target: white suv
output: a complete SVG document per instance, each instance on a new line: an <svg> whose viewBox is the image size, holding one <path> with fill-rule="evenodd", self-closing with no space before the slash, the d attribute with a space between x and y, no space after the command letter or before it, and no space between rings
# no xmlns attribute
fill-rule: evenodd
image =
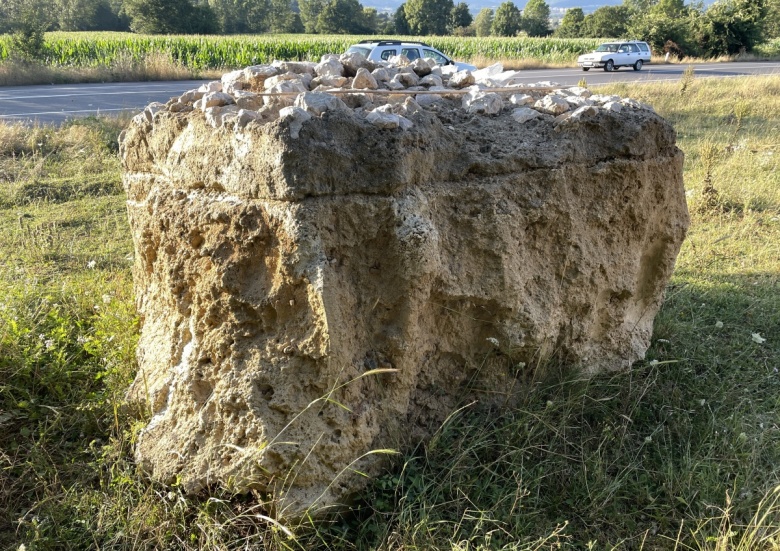
<svg viewBox="0 0 780 551"><path fill-rule="evenodd" d="M347 53L358 53L370 60L376 62L387 61L391 56L404 55L411 61L420 58L433 58L438 65L455 65L458 70L476 70L476 66L460 62L455 62L444 54L429 45L422 42L407 42L388 40L364 40L348 48Z"/></svg>
<svg viewBox="0 0 780 551"><path fill-rule="evenodd" d="M579 56L577 63L583 71L587 71L592 67L602 68L606 71L612 71L624 66L631 66L636 71L641 70L643 64L651 62L651 50L647 42L633 41L618 41L601 44L594 52Z"/></svg>

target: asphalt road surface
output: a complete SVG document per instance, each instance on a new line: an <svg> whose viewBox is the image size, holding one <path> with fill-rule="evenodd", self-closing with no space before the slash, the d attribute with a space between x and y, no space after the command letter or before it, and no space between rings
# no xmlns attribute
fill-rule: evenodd
<svg viewBox="0 0 780 551"><path fill-rule="evenodd" d="M124 111L137 112L153 101L165 102L172 97L199 86L203 81L168 81L158 82L0 87L0 120L35 121L43 123L60 123L67 119L98 114L111 114ZM578 68L523 71L523 81L529 83L549 81L564 85L576 85L583 77L590 87L608 83L624 81L653 82L665 80L678 80L688 65L680 64L664 64L660 65L647 65L639 72L626 68L609 73L596 69L585 72ZM747 62L743 63L711 63L694 65L696 78L725 78L752 75L780 74L780 62Z"/></svg>

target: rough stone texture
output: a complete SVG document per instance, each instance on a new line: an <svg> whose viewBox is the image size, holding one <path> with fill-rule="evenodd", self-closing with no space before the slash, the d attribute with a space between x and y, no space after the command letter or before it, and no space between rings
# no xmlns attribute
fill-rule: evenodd
<svg viewBox="0 0 780 551"><path fill-rule="evenodd" d="M524 123L531 120L541 117L542 115L539 111L530 108L524 107L520 107L512 111L512 117L516 122L520 123Z"/></svg>
<svg viewBox="0 0 780 551"><path fill-rule="evenodd" d="M464 88L472 85L477 81L470 71L465 70L457 72L450 77L449 82L449 86L453 88Z"/></svg>
<svg viewBox="0 0 780 551"><path fill-rule="evenodd" d="M462 103L462 107L470 113L497 114L503 109L503 102L501 96L495 93L484 92L477 89L472 91L468 94L463 96Z"/></svg>
<svg viewBox="0 0 780 551"><path fill-rule="evenodd" d="M569 110L570 106L566 100L560 97L552 95L547 95L535 103L535 108L543 112L553 115L559 115Z"/></svg>
<svg viewBox="0 0 780 551"><path fill-rule="evenodd" d="M239 491L258 489L276 496L279 516L293 516L343 502L366 482L352 470L376 475L385 460L370 450L408 446L429 435L465 399L500 408L548 359L557 358L588 372L623 369L646 353L655 316L688 224L682 178L682 159L672 128L652 111L626 102L620 114L598 105L582 107L565 119L522 111L507 103L507 108L489 116L466 113L457 99L441 99L427 109L411 99L365 112L340 108L313 115L297 106L247 113L234 106L208 108L229 112L232 124L212 127L201 110L173 112L157 105L133 119L120 144L135 253L134 278L142 327L138 350L139 373L128 394L152 413L150 424L138 435L137 462L161 481L179 481L187 492L201 492L220 485ZM366 118L389 114L406 117L407 127L381 128ZM218 92L216 84L201 91Z"/></svg>
<svg viewBox="0 0 780 551"><path fill-rule="evenodd" d="M352 83L352 89L368 89L373 90L378 88L377 80L374 77L367 69L361 67L356 70L356 74Z"/></svg>

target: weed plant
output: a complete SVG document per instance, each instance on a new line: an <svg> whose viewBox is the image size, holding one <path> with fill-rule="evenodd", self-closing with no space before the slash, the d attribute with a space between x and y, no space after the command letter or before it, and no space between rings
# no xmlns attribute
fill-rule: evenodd
<svg viewBox="0 0 780 551"><path fill-rule="evenodd" d="M132 463L132 441L145 416L126 407L122 395L133 376L137 325L130 288L132 249L120 185L115 140L123 121L90 118L58 128L0 125L0 546L13 549L137 549L527 550L544 549L747 551L780 550L780 421L780 141L780 77L712 80L690 76L681 101L681 83L626 84L599 89L646 101L675 125L686 158L684 178L693 222L658 318L648 356L629 371L584 378L562 366L550 366L544 379L525 381L525 392L516 409L489 412L468 404L453 414L430 442L400 456L390 471L376 479L344 515L283 526L269 521L260 496L215 495L199 498L149 482Z"/></svg>

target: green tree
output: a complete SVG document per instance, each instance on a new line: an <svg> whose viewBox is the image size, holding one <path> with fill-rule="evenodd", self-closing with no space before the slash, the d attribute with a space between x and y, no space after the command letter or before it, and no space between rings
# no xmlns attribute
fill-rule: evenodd
<svg viewBox="0 0 780 551"><path fill-rule="evenodd" d="M627 8L632 14L642 14L648 12L652 6L656 4L659 0L623 0L623 6Z"/></svg>
<svg viewBox="0 0 780 551"><path fill-rule="evenodd" d="M450 25L449 23L450 30L454 32L455 29L468 27L474 21L469 10L468 6L465 2L461 2L456 5L453 8L450 15Z"/></svg>
<svg viewBox="0 0 780 551"><path fill-rule="evenodd" d="M477 36L489 36L491 35L494 16L493 10L489 8L483 8L477 15L474 22L475 30Z"/></svg>
<svg viewBox="0 0 780 551"><path fill-rule="evenodd" d="M714 4L707 9L698 33L697 40L703 45L706 55L714 56L723 55L731 55L751 51L754 46L762 41L764 21L767 14L767 0L723 0Z"/></svg>
<svg viewBox="0 0 780 551"><path fill-rule="evenodd" d="M780 0L767 0L766 13L766 17L764 21L764 30L763 34L765 39L768 40L774 39L780 37Z"/></svg>
<svg viewBox="0 0 780 551"><path fill-rule="evenodd" d="M364 28L366 33L375 33L378 31L380 24L377 9L372 7L363 7L362 20Z"/></svg>
<svg viewBox="0 0 780 551"><path fill-rule="evenodd" d="M404 5L404 10L409 26L411 33L419 35L445 35L450 21L450 15L454 6L453 0L408 0Z"/></svg>
<svg viewBox="0 0 780 551"><path fill-rule="evenodd" d="M303 31L303 24L299 15L294 11L290 0L270 0L268 19L268 26L273 33L294 33Z"/></svg>
<svg viewBox="0 0 780 551"><path fill-rule="evenodd" d="M268 19L270 8L268 0L208 0L208 4L218 20L219 31L224 34L251 33L259 33L268 31Z"/></svg>
<svg viewBox="0 0 780 551"><path fill-rule="evenodd" d="M215 15L208 5L194 5L188 0L126 0L124 8L130 19L130 27L133 32L145 34L209 33L217 32L218 28Z"/></svg>
<svg viewBox="0 0 780 551"><path fill-rule="evenodd" d="M685 52L689 55L697 55L699 47L691 38L692 35L690 17L670 17L662 13L656 13L652 10L640 17L632 17L627 30L628 35L647 41L655 52L661 52L668 40L674 42Z"/></svg>
<svg viewBox="0 0 780 551"><path fill-rule="evenodd" d="M395 27L393 19L393 14L384 11L377 13L377 33L386 35L395 33Z"/></svg>
<svg viewBox="0 0 780 551"><path fill-rule="evenodd" d="M0 27L5 27L4 32L11 32L10 48L11 54L26 60L40 59L44 56L45 32L51 28L53 20L52 12L54 7L47 1L32 2L24 0L3 0L2 7L3 23L0 23Z"/></svg>
<svg viewBox="0 0 780 551"><path fill-rule="evenodd" d="M545 0L528 0L528 1L522 13L521 29L527 32L529 36L545 36L550 33L549 26L550 9Z"/></svg>
<svg viewBox="0 0 780 551"><path fill-rule="evenodd" d="M562 38L579 38L582 34L582 28L585 17L582 8L571 8L566 11L560 25L555 32L555 37Z"/></svg>
<svg viewBox="0 0 780 551"><path fill-rule="evenodd" d="M522 17L520 11L511 0L508 0L500 5L496 10L491 29L491 34L497 36L515 36L521 28Z"/></svg>
<svg viewBox="0 0 780 551"><path fill-rule="evenodd" d="M605 38L619 38L626 35L631 14L630 9L623 5L619 6L603 6L585 17L582 28L584 37Z"/></svg>
<svg viewBox="0 0 780 551"><path fill-rule="evenodd" d="M100 9L100 0L55 0L55 10L58 29L65 31L83 31L96 29L97 25L97 19Z"/></svg>
<svg viewBox="0 0 780 551"><path fill-rule="evenodd" d="M405 8L405 4L401 4L396 10L393 17L394 29L394 34L405 35L410 35L411 31L409 23L406 14Z"/></svg>
<svg viewBox="0 0 780 551"><path fill-rule="evenodd" d="M687 13L688 9L685 5L684 0L659 0L649 11L651 14L662 15L669 17L680 17Z"/></svg>
<svg viewBox="0 0 780 551"><path fill-rule="evenodd" d="M325 0L299 0L299 14L305 29L305 33L317 33L317 28L318 18L326 3Z"/></svg>
<svg viewBox="0 0 780 551"><path fill-rule="evenodd" d="M323 34L362 34L373 32L373 29L369 29L365 19L365 14L363 6L356 0L330 0L323 8L318 18L317 31Z"/></svg>

